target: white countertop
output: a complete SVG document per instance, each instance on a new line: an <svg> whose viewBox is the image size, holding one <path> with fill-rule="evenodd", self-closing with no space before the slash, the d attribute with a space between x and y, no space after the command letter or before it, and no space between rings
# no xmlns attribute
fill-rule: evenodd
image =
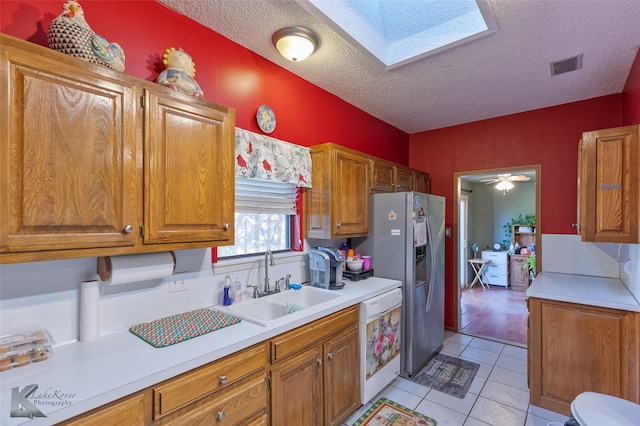
<svg viewBox="0 0 640 426"><path fill-rule="evenodd" d="M188 371L305 324L400 286L400 281L374 277L357 282L349 282L339 292L345 295L322 310L312 310L310 315L291 315L291 322L265 327L244 321L204 335L163 348L155 348L126 330L102 336L96 342L80 342L54 347L51 357L47 360L8 370L0 374L0 420L2 425L17 425L27 422L31 425L47 425L64 420ZM12 388L18 388L21 393L25 387L36 383L38 389L27 399L47 416L43 418L10 417Z"/></svg>
<svg viewBox="0 0 640 426"><path fill-rule="evenodd" d="M636 312L640 312L640 304L620 279L557 273L544 272L538 275L526 292L527 296L531 297L561 301L623 310Z"/></svg>

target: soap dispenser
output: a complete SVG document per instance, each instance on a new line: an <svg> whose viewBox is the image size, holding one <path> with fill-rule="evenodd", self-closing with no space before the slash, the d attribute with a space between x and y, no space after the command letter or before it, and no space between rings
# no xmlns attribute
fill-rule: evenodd
<svg viewBox="0 0 640 426"><path fill-rule="evenodd" d="M231 279L229 275L227 274L225 278L224 291L223 300L223 304L224 306L228 306L232 304L233 302L232 298L232 294L233 290L231 284Z"/></svg>

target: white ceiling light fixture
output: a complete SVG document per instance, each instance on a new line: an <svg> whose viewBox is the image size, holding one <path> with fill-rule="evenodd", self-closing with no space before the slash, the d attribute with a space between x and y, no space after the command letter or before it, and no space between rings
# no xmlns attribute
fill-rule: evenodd
<svg viewBox="0 0 640 426"><path fill-rule="evenodd" d="M504 195L507 191L508 191L514 187L514 184L506 180L501 180L495 187L496 189L504 191L503 192Z"/></svg>
<svg viewBox="0 0 640 426"><path fill-rule="evenodd" d="M314 52L318 45L318 39L316 35L308 29L300 27L288 27L276 31L272 36L272 42L281 55L287 59L294 62L299 62L304 60Z"/></svg>

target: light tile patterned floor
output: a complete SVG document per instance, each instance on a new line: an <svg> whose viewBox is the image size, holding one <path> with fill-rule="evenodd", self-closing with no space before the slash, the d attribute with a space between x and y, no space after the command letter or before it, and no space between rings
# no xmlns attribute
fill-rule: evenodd
<svg viewBox="0 0 640 426"><path fill-rule="evenodd" d="M472 384L464 399L460 399L415 383L409 380L398 378L379 394L366 404L344 424L350 426L380 397L384 397L435 419L439 426L544 426L553 421L564 424L568 417L529 404L529 393L527 383L527 349L456 333L446 332L442 353L480 363L480 367Z"/></svg>

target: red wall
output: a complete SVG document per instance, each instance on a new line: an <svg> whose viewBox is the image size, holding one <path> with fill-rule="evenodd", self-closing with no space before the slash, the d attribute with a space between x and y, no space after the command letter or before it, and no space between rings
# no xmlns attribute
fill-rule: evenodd
<svg viewBox="0 0 640 426"><path fill-rule="evenodd" d="M430 172L432 193L447 197L446 226L453 228L453 238L447 238L445 246L446 265L445 270L445 325L454 326L455 287L453 282L454 264L453 242L456 234L454 227L454 173L486 169L541 164L541 216L538 229L542 232L556 234L570 234L575 232L571 225L576 219L577 185L577 145L583 131L621 126L621 95L619 94L537 110L410 135L410 167Z"/></svg>
<svg viewBox="0 0 640 426"><path fill-rule="evenodd" d="M623 92L622 103L623 114L622 119L622 125L631 125L640 123L640 50L636 56L635 60L629 75Z"/></svg>
<svg viewBox="0 0 640 426"><path fill-rule="evenodd" d="M305 146L309 146L329 141L373 155L406 165L408 160L408 135L283 69L279 66L152 0L117 1L80 0L87 21L95 32L122 46L126 56L126 74L153 81L164 68L160 58L167 47L181 47L192 56L197 69L196 78L208 100L236 108L236 126L260 133L255 120L256 111L260 105L267 104L275 111L277 122L276 129L270 136ZM0 3L0 32L47 46L46 31L51 21L61 13L64 1L2 1Z"/></svg>

